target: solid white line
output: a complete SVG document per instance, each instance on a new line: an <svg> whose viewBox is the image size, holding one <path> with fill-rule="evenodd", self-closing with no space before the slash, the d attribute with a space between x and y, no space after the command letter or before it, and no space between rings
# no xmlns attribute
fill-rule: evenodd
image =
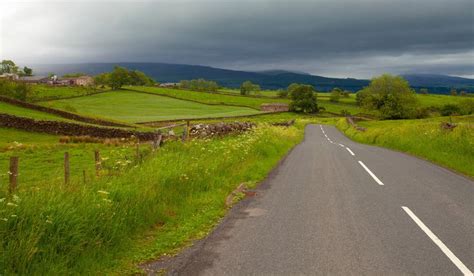
<svg viewBox="0 0 474 276"><path fill-rule="evenodd" d="M372 173L368 167L361 161L358 161L359 163L369 174L379 185L384 185L377 177L376 175Z"/></svg>
<svg viewBox="0 0 474 276"><path fill-rule="evenodd" d="M347 151L352 155L354 156L355 155L351 150L350 148L346 147Z"/></svg>
<svg viewBox="0 0 474 276"><path fill-rule="evenodd" d="M346 147L342 144L338 144L342 147Z"/></svg>
<svg viewBox="0 0 474 276"><path fill-rule="evenodd" d="M442 251L457 267L464 275L473 275L473 273L462 263L444 243L425 225L408 207L402 206L402 208L415 222L425 233Z"/></svg>

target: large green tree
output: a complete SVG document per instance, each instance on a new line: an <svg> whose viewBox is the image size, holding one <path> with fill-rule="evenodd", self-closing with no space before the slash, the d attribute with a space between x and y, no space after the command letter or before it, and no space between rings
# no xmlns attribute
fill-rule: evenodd
<svg viewBox="0 0 474 276"><path fill-rule="evenodd" d="M118 66L115 66L108 79L108 83L112 90L115 90L119 89L124 85L129 84L130 80L129 72L126 68Z"/></svg>
<svg viewBox="0 0 474 276"><path fill-rule="evenodd" d="M11 60L2 60L0 70L0 74L3 73L17 73L18 71L18 66Z"/></svg>
<svg viewBox="0 0 474 276"><path fill-rule="evenodd" d="M318 112L317 97L313 87L310 85L296 84L292 84L290 90L289 88L291 101L290 106L290 111L309 113L314 113Z"/></svg>
<svg viewBox="0 0 474 276"><path fill-rule="evenodd" d="M409 118L415 116L415 110L417 102L414 90L410 88L408 82L400 76L394 76L386 74L372 79L369 85L357 93L357 103L365 109L378 112L383 119L396 119Z"/></svg>
<svg viewBox="0 0 474 276"><path fill-rule="evenodd" d="M242 83L240 87L240 91L241 95L251 95L249 94L253 92L255 93L259 92L261 89L259 85L257 84L255 84L250 81L246 81Z"/></svg>

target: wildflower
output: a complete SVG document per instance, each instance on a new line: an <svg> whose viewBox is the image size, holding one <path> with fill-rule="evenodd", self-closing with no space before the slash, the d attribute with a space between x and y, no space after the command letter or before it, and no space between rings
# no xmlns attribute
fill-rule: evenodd
<svg viewBox="0 0 474 276"><path fill-rule="evenodd" d="M109 193L109 192L102 190L98 190L100 191L96 191L101 194L108 195Z"/></svg>
<svg viewBox="0 0 474 276"><path fill-rule="evenodd" d="M11 215L12 218L16 218L18 216L14 214Z"/></svg>
<svg viewBox="0 0 474 276"><path fill-rule="evenodd" d="M45 222L49 224L52 224L53 222L51 220L47 219Z"/></svg>
<svg viewBox="0 0 474 276"><path fill-rule="evenodd" d="M21 201L20 197L16 195L13 195L13 201L18 203L19 202Z"/></svg>
<svg viewBox="0 0 474 276"><path fill-rule="evenodd" d="M9 203L8 201L7 206L11 206L14 207L19 206L17 204L10 202Z"/></svg>
<svg viewBox="0 0 474 276"><path fill-rule="evenodd" d="M0 203L5 201L7 199L5 198L0 198Z"/></svg>
<svg viewBox="0 0 474 276"><path fill-rule="evenodd" d="M4 218L0 219L4 221L7 222L9 220L7 218Z"/></svg>

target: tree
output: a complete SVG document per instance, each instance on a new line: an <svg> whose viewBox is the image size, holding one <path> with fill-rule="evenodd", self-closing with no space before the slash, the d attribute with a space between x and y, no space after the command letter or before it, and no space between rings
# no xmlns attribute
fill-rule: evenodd
<svg viewBox="0 0 474 276"><path fill-rule="evenodd" d="M465 91L461 91L460 94L460 96L467 96L467 92Z"/></svg>
<svg viewBox="0 0 474 276"><path fill-rule="evenodd" d="M379 112L381 117L385 119L394 119L409 118L414 116L417 100L414 92L410 87L407 81L400 76L394 76L387 74L382 75L382 76L374 78L369 85L357 93L356 100L359 105L368 110L373 110Z"/></svg>
<svg viewBox="0 0 474 276"><path fill-rule="evenodd" d="M280 90L277 92L277 96L280 98L287 98L288 96L288 90L280 89L282 90Z"/></svg>
<svg viewBox="0 0 474 276"><path fill-rule="evenodd" d="M336 87L336 88L333 89L330 94L330 101L333 102L339 102L340 96L341 98L342 91L341 89Z"/></svg>
<svg viewBox="0 0 474 276"><path fill-rule="evenodd" d="M311 85L292 85L291 90L290 97L292 101L290 104L290 111L309 113L314 113L318 112L317 100L315 92Z"/></svg>
<svg viewBox="0 0 474 276"><path fill-rule="evenodd" d="M23 71L26 76L32 76L33 72L33 71L32 69L27 67L28 66L24 66Z"/></svg>
<svg viewBox="0 0 474 276"><path fill-rule="evenodd" d="M11 60L2 60L1 64L0 73L17 73L18 71L18 66Z"/></svg>
<svg viewBox="0 0 474 276"><path fill-rule="evenodd" d="M420 94L427 95L428 93L428 89L426 88L421 88L419 91Z"/></svg>
<svg viewBox="0 0 474 276"><path fill-rule="evenodd" d="M127 69L119 66L115 66L113 71L110 74L108 82L113 91L119 89L124 85L128 84L130 80L129 74Z"/></svg>
<svg viewBox="0 0 474 276"><path fill-rule="evenodd" d="M242 83L240 87L240 91L241 95L248 95L252 92L256 92L260 91L260 87L258 84L254 84L250 81L246 81Z"/></svg>
<svg viewBox="0 0 474 276"><path fill-rule="evenodd" d="M155 84L154 83L154 80L149 77L143 72L136 70L132 71L129 71L130 81L130 83L128 84L135 85L147 86Z"/></svg>
<svg viewBox="0 0 474 276"><path fill-rule="evenodd" d="M214 92L218 90L219 89L219 85L214 81L210 81L203 79L195 79L191 80L181 80L178 86L182 89L187 89L197 91L203 91Z"/></svg>
<svg viewBox="0 0 474 276"><path fill-rule="evenodd" d="M457 96L457 92L456 89L453 88L453 90L452 88L450 92L451 96Z"/></svg>
<svg viewBox="0 0 474 276"><path fill-rule="evenodd" d="M346 98L349 98L350 96L351 91L347 90L345 90L341 93L341 97L342 96Z"/></svg>
<svg viewBox="0 0 474 276"><path fill-rule="evenodd" d="M103 73L96 75L94 78L94 83L99 86L105 86L109 84L110 73Z"/></svg>

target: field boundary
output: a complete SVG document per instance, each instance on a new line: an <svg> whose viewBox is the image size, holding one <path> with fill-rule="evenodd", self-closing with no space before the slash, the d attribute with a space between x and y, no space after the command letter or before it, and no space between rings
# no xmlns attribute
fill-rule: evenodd
<svg viewBox="0 0 474 276"><path fill-rule="evenodd" d="M89 136L103 138L130 138L134 136L141 140L146 141L154 140L157 134L153 132L146 132L134 131L116 128L109 128L79 124L67 122L56 121L38 120L1 113L0 114L0 127L14 128L31 132L36 132L57 135L80 136Z"/></svg>
<svg viewBox="0 0 474 276"><path fill-rule="evenodd" d="M65 97L52 97L48 98L46 97L40 100L33 101L31 102L38 103L52 101L61 100L65 100L70 99L83 97L96 95L98 94L105 93L113 91L114 90L108 89L107 90L99 91L86 94L82 95L69 96Z"/></svg>
<svg viewBox="0 0 474 276"><path fill-rule="evenodd" d="M188 118L169 120L158 121L140 122L135 124L142 125L147 125L162 124L173 123L183 121L192 121L209 120L213 120L238 118L255 117L268 115L275 114L286 113L289 111L281 111L277 112L264 112L256 114L244 115L227 116L215 117L192 118Z"/></svg>
<svg viewBox="0 0 474 276"><path fill-rule="evenodd" d="M13 105L25 108L43 112L59 116L64 118L82 122L87 123L105 126L122 127L127 127L129 128L134 126L113 122L109 121L95 118L87 117L61 110L55 109L48 107L26 102L21 101L2 96L0 96L0 101Z"/></svg>

